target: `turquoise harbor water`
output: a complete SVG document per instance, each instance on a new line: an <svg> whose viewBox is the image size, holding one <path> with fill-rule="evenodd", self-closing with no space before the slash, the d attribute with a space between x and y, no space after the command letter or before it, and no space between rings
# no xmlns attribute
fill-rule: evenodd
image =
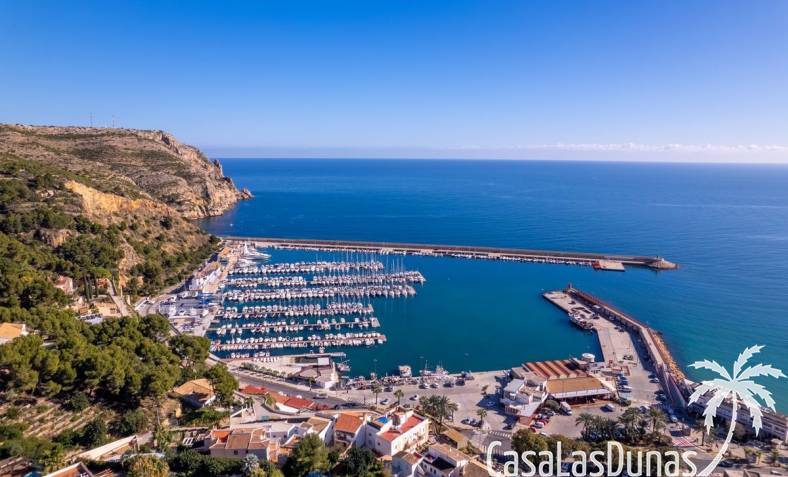
<svg viewBox="0 0 788 477"><path fill-rule="evenodd" d="M252 191L256 199L240 204L227 214L201 222L208 231L219 234L484 245L661 255L682 265L679 270L660 273L630 267L625 273L599 272L583 267L416 257L404 258L405 267L420 270L427 279L415 298L372 301L389 342L381 346L346 350L354 373L389 372L399 364L411 364L414 368L439 363L451 370L501 369L529 360L565 357L599 349L595 338L570 326L565 315L541 298L542 291L564 287L568 281L616 305L661 331L681 366L703 358L718 360L729 366L741 349L752 344L766 344L761 360L788 371L788 166L767 166L480 161L282 160L222 159L227 174ZM780 410L788 411L788 380L763 380L774 393ZM274 260L315 259L315 252L275 251Z"/></svg>

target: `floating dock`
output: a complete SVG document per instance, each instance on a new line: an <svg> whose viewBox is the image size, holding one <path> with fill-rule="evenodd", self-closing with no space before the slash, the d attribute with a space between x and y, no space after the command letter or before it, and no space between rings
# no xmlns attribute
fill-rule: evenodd
<svg viewBox="0 0 788 477"><path fill-rule="evenodd" d="M405 243L356 241L254 237L224 236L224 240L235 241L254 242L258 247L303 250L356 252L389 255L387 254L434 256L492 260L515 261L590 266L603 270L620 270L625 266L633 266L644 267L656 270L668 270L678 268L676 264L658 256L636 256L598 253L570 252L508 248Z"/></svg>

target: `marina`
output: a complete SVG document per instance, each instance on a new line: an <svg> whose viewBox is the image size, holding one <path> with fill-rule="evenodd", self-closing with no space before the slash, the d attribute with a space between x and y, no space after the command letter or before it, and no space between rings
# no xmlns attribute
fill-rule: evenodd
<svg viewBox="0 0 788 477"><path fill-rule="evenodd" d="M216 268L214 279L199 283L205 288L215 289L216 306L205 334L211 341L211 352L223 359L240 360L274 359L295 354L326 353L326 348L370 347L387 342L386 334L374 330L382 327L381 321L375 315L371 299L405 299L416 294L415 285L425 284L426 278L418 271L405 270L401 263L389 265L368 254L347 254L339 260L306 260L271 262L272 256L254 243L230 241L217 257L219 264Z"/></svg>

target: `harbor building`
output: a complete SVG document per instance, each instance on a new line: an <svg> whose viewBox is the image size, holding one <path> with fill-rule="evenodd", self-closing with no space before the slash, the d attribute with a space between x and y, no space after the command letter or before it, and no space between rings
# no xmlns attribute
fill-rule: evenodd
<svg viewBox="0 0 788 477"><path fill-rule="evenodd" d="M599 367L590 356L587 360L572 359L529 362L511 370L509 375L513 378L504 388L500 400L504 407L506 414L521 417L531 417L548 398L558 401L581 402L591 399L610 399L615 397L616 391L613 385L595 375L600 371Z"/></svg>

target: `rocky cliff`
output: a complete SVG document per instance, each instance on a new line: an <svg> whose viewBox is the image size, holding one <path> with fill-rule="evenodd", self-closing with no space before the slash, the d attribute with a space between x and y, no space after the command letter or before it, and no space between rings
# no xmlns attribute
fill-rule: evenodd
<svg viewBox="0 0 788 477"><path fill-rule="evenodd" d="M135 199L141 195L162 202L178 211L184 218L194 219L221 214L240 200L251 197L248 191L239 191L230 178L225 176L219 163L208 159L196 148L181 143L164 131L101 128L0 125L0 153L58 166L75 174L84 183L101 191Z"/></svg>

